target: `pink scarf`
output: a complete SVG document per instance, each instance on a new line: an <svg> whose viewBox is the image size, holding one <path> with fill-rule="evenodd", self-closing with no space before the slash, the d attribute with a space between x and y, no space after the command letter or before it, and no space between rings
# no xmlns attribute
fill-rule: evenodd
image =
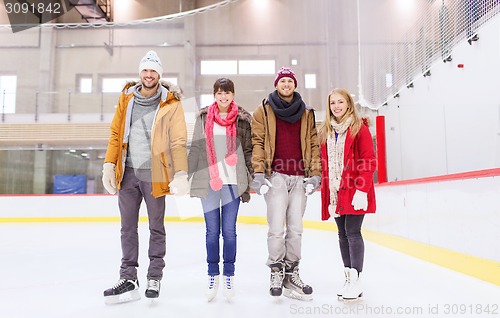
<svg viewBox="0 0 500 318"><path fill-rule="evenodd" d="M206 147L210 178L210 185L213 190L217 191L222 188L223 182L219 175L219 173L215 149L213 129L215 121L218 125L226 127L226 139L227 153L225 157L225 161L228 165L233 166L237 165L238 158L236 152L236 141L237 137L236 120L238 113L238 106L233 100L229 106L226 118L221 118L220 115L219 109L216 102L209 106L208 112L206 120L205 130L206 140L207 138Z"/></svg>

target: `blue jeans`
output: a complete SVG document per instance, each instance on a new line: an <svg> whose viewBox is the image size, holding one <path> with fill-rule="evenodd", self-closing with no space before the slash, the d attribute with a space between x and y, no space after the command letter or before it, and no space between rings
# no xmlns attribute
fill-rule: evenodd
<svg viewBox="0 0 500 318"><path fill-rule="evenodd" d="M237 185L223 185L221 190L215 191L210 188L207 198L201 199L206 227L206 243L208 270L208 275L220 275L219 267L220 255L220 235L222 227L223 247L223 258L224 262L223 269L223 275L228 276L234 276L235 266L234 266L236 255L236 223L240 202L240 198L238 195Z"/></svg>

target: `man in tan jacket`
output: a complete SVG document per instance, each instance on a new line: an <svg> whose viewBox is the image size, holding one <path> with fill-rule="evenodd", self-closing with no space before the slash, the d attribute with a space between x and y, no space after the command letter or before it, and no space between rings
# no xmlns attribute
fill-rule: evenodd
<svg viewBox="0 0 500 318"><path fill-rule="evenodd" d="M143 198L146 203L150 230L149 255L150 262L147 274L147 287L144 295L149 298L158 298L160 290L160 283L165 265L164 259L166 252L166 236L164 224L165 206L165 195L171 193L182 195L187 194L189 187L187 176L188 165L186 144L187 131L182 104L180 90L169 83L159 82L163 70L161 62L155 51L148 51L139 64L140 83L128 83L123 90L110 128L111 132L103 167L103 185L110 194L117 193L121 219L121 231L122 263L120 269L120 279L114 286L104 291L105 303L119 303L140 299L139 284L137 277L138 257L138 229L139 209Z"/></svg>
<svg viewBox="0 0 500 318"><path fill-rule="evenodd" d="M271 269L270 294L279 297L283 291L284 296L305 300L312 300L312 287L303 283L299 275L299 263L301 259L301 243L303 228L302 221L307 201L307 197L319 188L321 179L321 162L313 109L306 106L300 95L296 92L297 80L291 68L282 67L277 74L274 84L276 89L254 112L252 123L252 161L254 172L252 187L259 195L264 195L267 206L268 236L267 242L269 254L267 264Z"/></svg>

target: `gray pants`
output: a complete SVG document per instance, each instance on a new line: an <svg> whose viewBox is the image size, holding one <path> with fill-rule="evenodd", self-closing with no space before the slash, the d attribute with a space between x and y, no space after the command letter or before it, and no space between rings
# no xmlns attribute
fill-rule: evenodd
<svg viewBox="0 0 500 318"><path fill-rule="evenodd" d="M266 263L268 266L275 263L283 263L288 269L295 263L299 262L301 258L301 244L303 229L303 225L302 220L305 210L307 199L303 185L304 176L292 176L274 172L269 179L273 185L264 196L267 206L268 236L268 259Z"/></svg>
<svg viewBox="0 0 500 318"><path fill-rule="evenodd" d="M166 254L166 234L164 225L165 205L165 197L155 198L151 195L152 189L150 170L136 170L130 167L126 167L121 185L121 189L118 192L118 197L121 220L121 235L122 261L120 269L120 278L127 279L137 279L137 273L139 249L138 227L139 211L142 200L144 199L147 207L150 235L148 255L150 262L147 274L147 279L161 279L165 265L164 258Z"/></svg>

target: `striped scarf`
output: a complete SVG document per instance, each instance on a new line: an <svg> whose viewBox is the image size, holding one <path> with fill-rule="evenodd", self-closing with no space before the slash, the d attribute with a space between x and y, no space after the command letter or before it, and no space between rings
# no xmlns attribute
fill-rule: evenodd
<svg viewBox="0 0 500 318"><path fill-rule="evenodd" d="M337 136L329 136L327 140L328 166L328 170L330 190L330 203L328 207L329 213L335 217L341 216L335 212L336 211L338 200L338 191L340 187L342 174L344 167L344 149L347 132L352 120L349 118L342 123L338 123L333 120L331 122L332 128L336 135Z"/></svg>

